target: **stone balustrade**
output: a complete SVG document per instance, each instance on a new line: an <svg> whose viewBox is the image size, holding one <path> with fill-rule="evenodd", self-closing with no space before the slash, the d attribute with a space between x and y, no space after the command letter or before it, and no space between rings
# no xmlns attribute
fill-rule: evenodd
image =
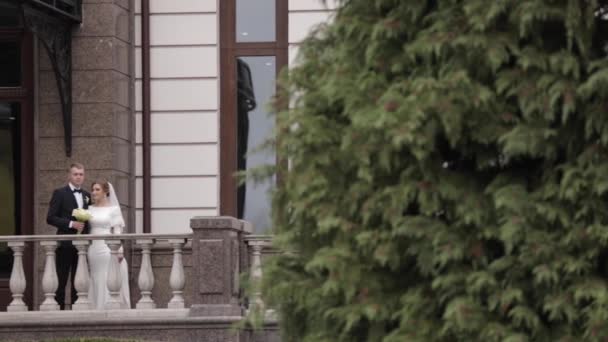
<svg viewBox="0 0 608 342"><path fill-rule="evenodd" d="M251 224L231 217L193 217L190 223L192 234L131 234L96 236L80 235L0 236L0 242L5 242L13 252L13 265L9 283L12 300L5 312L0 312L0 340L33 340L86 336L141 339L144 335L154 340L188 342L193 340L250 341L279 341L276 315L265 307L259 287L262 278L264 256L277 252L270 247L271 236L251 235ZM129 311L118 307L92 311L88 301L89 279L87 252L93 240L105 240L111 251L111 264L107 287L115 295L120 292L118 252L121 242L125 246L134 282L130 285L134 307ZM62 240L71 240L78 252L78 265L74 285L79 298L70 310L60 311L55 296L58 283L55 261L56 248ZM233 325L247 314L248 309L244 303L249 303L249 309L263 310L266 318L263 330L234 331ZM249 271L256 288L248 299L244 298L239 282L240 275ZM28 254L38 258L33 264L43 267L41 276L34 276L25 273ZM31 288L45 296L38 303L29 303L25 295ZM28 279L35 279L36 284L28 283ZM34 249L42 253L31 253Z"/></svg>
<svg viewBox="0 0 608 342"><path fill-rule="evenodd" d="M192 238L192 234L123 234L121 235L49 235L25 236L0 236L0 242L6 242L13 252L14 260L9 283L12 297L12 301L6 309L11 312L28 311L28 307L23 300L24 293L27 286L23 263L23 254L26 247L30 244L39 244L44 251L45 259L42 280L42 288L45 298L39 307L39 311L59 311L59 306L55 300L55 295L58 285L55 260L55 254L59 241L71 240L78 251L78 265L75 277L75 287L78 294L78 299L72 306L72 310L90 310L90 305L88 301L89 277L87 254L88 246L95 240L104 240L111 251L111 258L107 281L107 285L110 292L110 301L107 309L120 309L120 301L119 297L121 282L118 251L123 241L132 241L135 248L139 248L142 255L138 283L142 295L135 308L156 308L156 304L151 296L151 292L154 285L154 275L150 260L150 252L155 243L168 241L173 248L173 265L171 271L170 284L173 295L168 308L184 308L184 300L182 294L185 283L184 267L182 261L182 251L187 241Z"/></svg>
<svg viewBox="0 0 608 342"><path fill-rule="evenodd" d="M139 291L130 291L139 294L133 309L162 309L152 295L156 280L151 260L156 246L165 248L169 245L172 250L171 270L168 278L160 277L169 284L159 284L170 287L171 297L165 309L189 309L191 316L214 316L231 317L244 315L246 309L241 303L248 302L250 307L265 310L259 286L262 275L262 255L270 250L271 237L264 235L251 235L251 226L246 222L229 217L196 217L191 220L192 234L133 234L111 235L47 235L25 236L0 236L0 242L6 242L13 252L14 260L9 283L12 299L6 310L10 312L25 312L31 309L42 311L59 311L59 306L55 299L58 282L55 260L56 249L60 241L71 240L78 252L78 263L74 285L79 299L71 305L72 311L92 310L88 298L90 279L87 255L88 248L94 240L104 240L111 251L111 260L106 283L111 297L107 310L120 309L119 298L121 283L119 260L119 249L121 244L128 245L141 258L135 258L139 263L130 269L139 269L139 274L134 274ZM28 249L37 247L43 252L42 259L37 263L44 266L39 288L44 295L44 299L36 308L24 301L25 289L34 285L28 284L24 269L24 254ZM255 289L249 301L243 301L238 281L240 274L249 269ZM192 270L187 280L182 257L186 245L192 248ZM185 300L183 291L187 282L194 292ZM186 301L191 302L190 308L186 308Z"/></svg>

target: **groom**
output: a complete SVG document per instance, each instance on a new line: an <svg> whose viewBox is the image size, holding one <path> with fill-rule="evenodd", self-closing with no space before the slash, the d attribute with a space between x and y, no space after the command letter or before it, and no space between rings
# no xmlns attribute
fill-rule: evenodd
<svg viewBox="0 0 608 342"><path fill-rule="evenodd" d="M47 223L57 228L57 235L67 234L88 233L89 228L88 223L77 222L72 215L72 211L77 208L87 209L90 201L90 194L82 189L85 175L84 166L79 163L73 163L68 170L68 184L54 191L50 202L47 217ZM74 284L76 270L78 258L77 250L73 245L71 241L60 241L56 253L56 267L58 279L58 288L56 294L56 299L60 306L61 310L65 310L65 289L68 277L71 271L71 304L75 303L77 296Z"/></svg>

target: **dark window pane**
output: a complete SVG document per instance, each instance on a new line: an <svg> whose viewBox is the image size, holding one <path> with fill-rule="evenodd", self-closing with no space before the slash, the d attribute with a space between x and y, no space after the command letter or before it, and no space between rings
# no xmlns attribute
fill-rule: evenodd
<svg viewBox="0 0 608 342"><path fill-rule="evenodd" d="M18 212L19 194L15 191L19 181L18 159L19 129L19 103L0 102L0 209L0 235L17 235L19 231L17 215ZM6 243L0 243L0 277L9 277L12 265L12 253Z"/></svg>
<svg viewBox="0 0 608 342"><path fill-rule="evenodd" d="M7 3L6 1L0 0L0 27L17 27L21 26L20 23L20 17L19 13L18 8L15 4L11 3Z"/></svg>
<svg viewBox="0 0 608 342"><path fill-rule="evenodd" d="M276 164L276 154L271 151L255 151L261 144L274 133L274 119L269 112L269 103L275 92L276 64L275 57L261 56L257 57L241 57L237 59L238 90L237 94L238 122L238 166L239 170L251 169L261 165ZM238 216L253 223L255 232L262 233L270 227L270 209L271 205L269 192L275 181L270 180L263 183L256 183L248 179L245 185L239 187L237 196L238 202Z"/></svg>
<svg viewBox="0 0 608 342"><path fill-rule="evenodd" d="M12 87L19 86L21 82L21 57L20 44L17 42L0 42L0 87Z"/></svg>
<svg viewBox="0 0 608 342"><path fill-rule="evenodd" d="M276 7L275 9L276 0L236 0L236 42L271 42L276 40Z"/></svg>

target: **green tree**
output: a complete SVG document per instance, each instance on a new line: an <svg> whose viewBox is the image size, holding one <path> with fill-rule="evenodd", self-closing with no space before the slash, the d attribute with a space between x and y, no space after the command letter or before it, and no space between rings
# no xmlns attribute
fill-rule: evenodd
<svg viewBox="0 0 608 342"><path fill-rule="evenodd" d="M608 246L608 36L607 0L343 0L331 23L319 28L300 48L298 64L282 81L291 99L291 109L278 112L277 152L289 159L289 167L279 168L281 183L274 195L274 228L278 247L286 251L266 264L264 290L265 300L277 310L285 341L591 341L608 339L608 292L604 252Z"/></svg>

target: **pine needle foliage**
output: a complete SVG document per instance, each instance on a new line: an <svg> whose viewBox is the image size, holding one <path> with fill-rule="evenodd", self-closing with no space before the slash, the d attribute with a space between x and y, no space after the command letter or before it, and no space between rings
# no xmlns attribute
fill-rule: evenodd
<svg viewBox="0 0 608 342"><path fill-rule="evenodd" d="M285 252L267 262L263 287L266 302L277 310L285 341L335 342L340 341L603 341L608 339L608 275L605 269L608 242L608 0L343 0L330 23L321 27L300 46L298 63L281 81L291 101L290 109L278 112L277 152L289 161L278 170L280 185L273 196L273 221L277 246Z"/></svg>

